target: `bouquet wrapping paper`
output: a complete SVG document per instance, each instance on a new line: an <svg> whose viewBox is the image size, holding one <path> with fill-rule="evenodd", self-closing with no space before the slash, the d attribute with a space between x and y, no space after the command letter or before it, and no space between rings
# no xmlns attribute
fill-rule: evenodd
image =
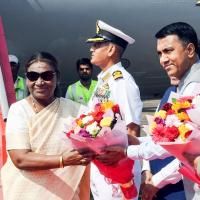
<svg viewBox="0 0 200 200"><path fill-rule="evenodd" d="M103 103L95 106L94 110L85 113L76 119L72 119L66 123L66 129L67 135L75 149L87 147L91 149L98 154L102 154L102 151L105 147L118 145L119 146L127 147L128 145L127 128L125 122L121 118L118 105L111 103L108 107L108 104L104 105ZM93 162L98 168L101 174L105 176L109 182L115 184L119 184L122 192L126 199L131 199L137 196L137 190L133 181L133 177L132 170L134 165L134 161L128 158L126 158L115 164L117 165L107 166L94 158Z"/></svg>
<svg viewBox="0 0 200 200"><path fill-rule="evenodd" d="M156 112L154 116L148 116L147 120L149 124L149 128L145 127L145 131L149 131L154 141L165 149L172 155L178 159L182 164L182 165L179 171L181 173L188 178L200 185L200 177L198 177L194 168L183 155L187 153L199 156L200 154L200 95L191 96L187 97L179 97L177 93L172 92L167 103L162 107L160 111Z"/></svg>

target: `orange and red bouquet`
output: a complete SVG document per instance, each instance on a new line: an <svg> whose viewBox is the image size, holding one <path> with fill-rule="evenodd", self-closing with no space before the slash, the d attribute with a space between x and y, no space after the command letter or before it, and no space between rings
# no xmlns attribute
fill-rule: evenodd
<svg viewBox="0 0 200 200"><path fill-rule="evenodd" d="M108 129L112 129L116 123L118 118L121 117L120 112L120 110L118 104L114 104L111 100L107 102L101 103L96 104L93 110L92 110L87 113L82 114L76 119L72 122L72 126L70 130L66 133L68 137L72 134L78 135L87 138L93 138L100 137L106 132L102 131L104 132L100 131L105 128L108 130Z"/></svg>
<svg viewBox="0 0 200 200"><path fill-rule="evenodd" d="M169 99L167 103L163 105L159 111L155 113L152 119L149 118L150 125L149 128L150 133L154 142L160 145L165 149L172 155L174 156L182 162L183 166L179 171L193 181L200 185L200 177L197 177L194 169L183 155L186 153L197 155L200 155L200 110L200 95L189 96L181 97L177 94L172 92Z"/></svg>
<svg viewBox="0 0 200 200"><path fill-rule="evenodd" d="M152 139L156 142L168 142L181 141L185 141L192 132L193 129L190 123L191 121L187 112L189 110L194 108L193 99L193 97L182 97L177 99L173 98L171 103L167 103L162 106L161 110L155 113L152 124L150 126L150 131L152 135Z"/></svg>
<svg viewBox="0 0 200 200"><path fill-rule="evenodd" d="M111 101L107 102L101 103L96 104L92 110L90 110L86 113L81 114L78 118L74 119L67 126L66 124L67 129L66 134L72 143L75 149L86 147L88 147L97 153L97 155L102 153L103 148L109 146L118 145L126 147L128 144L126 123L122 119L119 106ZM111 166L107 166L94 158L93 162L98 168L101 174L103 174L112 184L117 183L119 184L124 195L128 200L137 196L137 190L134 184L132 170L134 165L134 161L128 158L119 161L117 165Z"/></svg>

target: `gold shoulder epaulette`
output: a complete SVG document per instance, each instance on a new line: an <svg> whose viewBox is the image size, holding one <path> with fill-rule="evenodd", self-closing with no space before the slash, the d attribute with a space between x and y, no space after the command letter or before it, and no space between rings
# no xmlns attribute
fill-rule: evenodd
<svg viewBox="0 0 200 200"><path fill-rule="evenodd" d="M102 79L103 81L107 81L111 76L112 75L108 72Z"/></svg>
<svg viewBox="0 0 200 200"><path fill-rule="evenodd" d="M115 70L112 74L112 75L115 81L116 80L122 78L123 78L122 72L118 70L116 72Z"/></svg>

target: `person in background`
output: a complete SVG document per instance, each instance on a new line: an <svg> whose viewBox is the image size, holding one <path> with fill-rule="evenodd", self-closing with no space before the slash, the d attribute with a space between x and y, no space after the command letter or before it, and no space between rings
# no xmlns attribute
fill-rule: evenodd
<svg viewBox="0 0 200 200"><path fill-rule="evenodd" d="M25 80L24 78L18 75L19 70L20 66L20 64L18 58L14 55L9 55L9 60L11 68L12 75L14 83L14 87L16 96L16 100L18 101L26 97L27 95L27 89L26 85Z"/></svg>
<svg viewBox="0 0 200 200"><path fill-rule="evenodd" d="M71 85L69 85L65 97L74 101L82 104L87 105L94 90L97 83L97 81L96 80L92 80L93 65L91 64L90 59L86 58L82 58L77 60L76 65L77 72L79 76L80 80Z"/></svg>
<svg viewBox="0 0 200 200"><path fill-rule="evenodd" d="M9 155L7 160L1 170L1 178L4 200L14 200L18 199L23 200L42 200L46 199L53 200L89 200L89 168L85 166L93 159L94 153L87 148L75 150L66 136L63 139L64 124L67 118L72 117L76 117L84 111L85 106L64 98L59 98L58 91L59 73L57 61L54 56L46 52L40 52L33 55L29 60L25 66L26 76L26 82L30 95L27 97L11 105L7 119L6 130L6 147Z"/></svg>
<svg viewBox="0 0 200 200"><path fill-rule="evenodd" d="M142 102L141 102L139 89L135 82L133 78L124 68L121 63L121 58L128 44L132 44L135 40L121 31L107 24L102 21L98 20L96 30L96 35L86 41L92 45L90 49L91 53L91 63L97 66L101 69L101 72L98 76L98 81L97 86L94 93L90 100L89 105L91 107L98 103L103 102L110 101L110 100L119 105L121 114L127 126L127 134L137 136L139 136L140 132L140 119L142 108ZM118 184L110 184L108 180L102 175L100 173L95 165L91 163L91 188L93 196L95 200L110 200L123 199L123 197ZM137 160L134 164L134 180L138 190L140 185L141 173L140 164ZM99 161L104 160L106 165L110 165L114 162L116 158L110 154L109 149L97 158Z"/></svg>

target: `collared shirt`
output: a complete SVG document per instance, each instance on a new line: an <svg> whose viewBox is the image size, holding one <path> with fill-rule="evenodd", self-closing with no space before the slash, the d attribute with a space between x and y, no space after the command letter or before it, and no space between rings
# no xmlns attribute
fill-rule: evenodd
<svg viewBox="0 0 200 200"><path fill-rule="evenodd" d="M15 82L14 86L15 90L16 98L17 101L24 99L27 95L27 90L25 82L25 79L22 77L18 76Z"/></svg>
<svg viewBox="0 0 200 200"><path fill-rule="evenodd" d="M120 108L120 111L127 125L131 123L132 122L139 125L140 123L140 119L142 108L142 102L141 102L139 89L134 80L132 76L122 67L121 62L119 62L111 67L107 70L106 71L102 71L98 76L98 81L97 86L93 95L90 100L88 105L91 107L97 103L102 102L109 100L111 100L118 104Z"/></svg>
<svg viewBox="0 0 200 200"><path fill-rule="evenodd" d="M147 137L139 137L140 145L132 145L128 147L127 152L128 157L129 157L134 160L141 159L149 160L153 160L158 158L163 159L171 155L163 148L159 145L155 144L152 140L150 136L145 136Z"/></svg>
<svg viewBox="0 0 200 200"><path fill-rule="evenodd" d="M78 81L75 83L71 85L69 85L69 86L66 93L65 97L74 101L82 104L87 105L88 101L89 103L90 98L92 95L96 86L97 82L96 80L92 80L90 85L89 89L87 88L83 85L82 85L80 81Z"/></svg>

